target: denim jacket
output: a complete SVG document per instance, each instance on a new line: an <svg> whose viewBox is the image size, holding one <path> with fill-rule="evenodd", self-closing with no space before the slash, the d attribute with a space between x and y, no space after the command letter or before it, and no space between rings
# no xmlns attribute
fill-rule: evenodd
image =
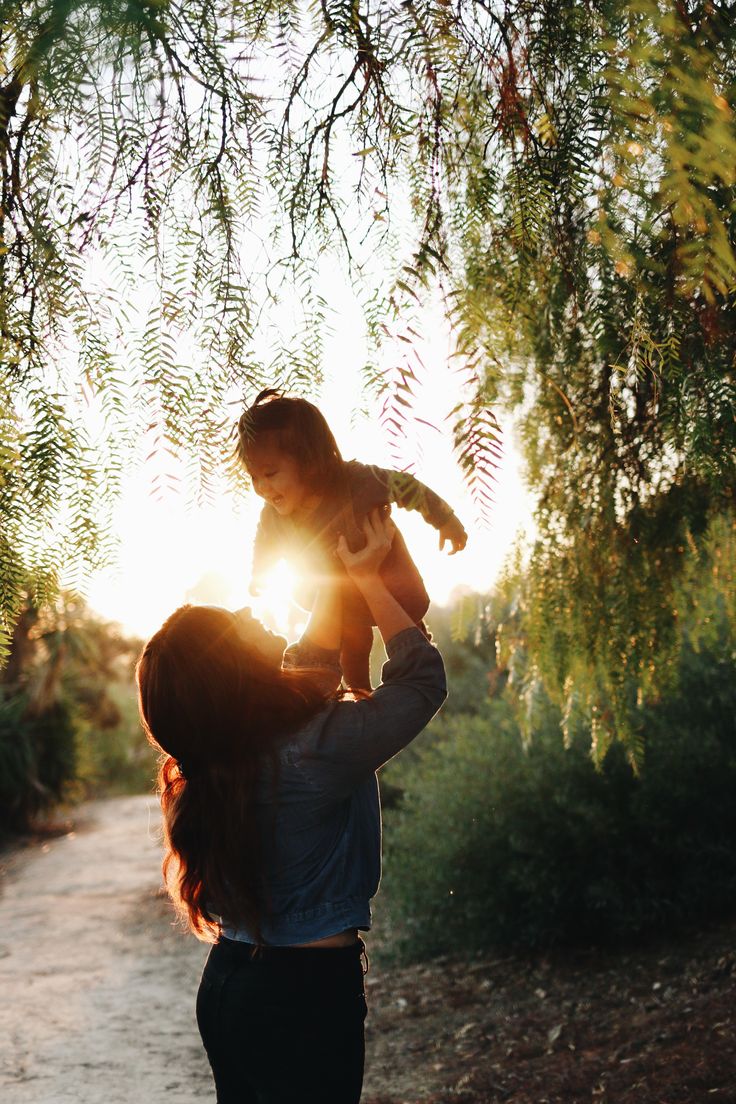
<svg viewBox="0 0 736 1104"><path fill-rule="evenodd" d="M262 939L266 944L285 945L314 941L350 928L368 929L371 924L370 901L378 889L381 867L381 816L376 770L406 745L427 725L446 697L445 671L440 654L418 629L410 628L397 633L387 644L388 660L383 668L381 685L365 700L332 701L295 734L280 749L277 770L264 769L258 783L258 819L267 875L263 891ZM223 937L255 943L254 935L241 925L222 920ZM313 666L313 658L298 665Z"/></svg>

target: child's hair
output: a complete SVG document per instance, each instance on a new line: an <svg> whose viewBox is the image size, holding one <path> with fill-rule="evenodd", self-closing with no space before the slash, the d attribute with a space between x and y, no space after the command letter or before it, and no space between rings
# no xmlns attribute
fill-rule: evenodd
<svg viewBox="0 0 736 1104"><path fill-rule="evenodd" d="M268 388L260 392L251 406L239 418L237 453L239 460L248 468L248 453L268 436L275 446L298 462L305 483L312 491L338 491L342 489L344 476L343 469L344 462L332 433L324 417L315 405L302 398L284 396L279 389Z"/></svg>

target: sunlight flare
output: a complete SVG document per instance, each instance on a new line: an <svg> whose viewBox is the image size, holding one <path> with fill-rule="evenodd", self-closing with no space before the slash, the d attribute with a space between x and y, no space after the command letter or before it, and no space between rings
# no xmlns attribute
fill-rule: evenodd
<svg viewBox="0 0 736 1104"><path fill-rule="evenodd" d="M306 626L308 614L297 606L295 598L300 576L296 569L284 561L279 561L263 579L260 592L252 601L253 612L267 627L291 640L299 636Z"/></svg>

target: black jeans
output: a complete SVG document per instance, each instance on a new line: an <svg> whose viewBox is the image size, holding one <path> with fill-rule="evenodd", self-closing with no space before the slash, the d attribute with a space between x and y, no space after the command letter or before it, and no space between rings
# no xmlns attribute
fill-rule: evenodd
<svg viewBox="0 0 736 1104"><path fill-rule="evenodd" d="M359 1104L364 1064L364 1023L366 1012L361 954L363 942L343 948L263 948L254 954L252 945L223 939L211 949L203 973L197 999L198 1026L213 1071L219 1104Z"/></svg>

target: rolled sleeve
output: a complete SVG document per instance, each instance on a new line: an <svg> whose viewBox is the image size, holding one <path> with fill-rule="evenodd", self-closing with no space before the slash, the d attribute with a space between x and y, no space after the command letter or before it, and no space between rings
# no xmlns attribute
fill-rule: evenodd
<svg viewBox="0 0 736 1104"><path fill-rule="evenodd" d="M326 649L311 642L305 635L298 641L288 646L284 652L282 663L284 669L296 669L308 671L319 687L326 693L334 692L340 684L342 677L342 671L340 663L340 655L338 650Z"/></svg>

